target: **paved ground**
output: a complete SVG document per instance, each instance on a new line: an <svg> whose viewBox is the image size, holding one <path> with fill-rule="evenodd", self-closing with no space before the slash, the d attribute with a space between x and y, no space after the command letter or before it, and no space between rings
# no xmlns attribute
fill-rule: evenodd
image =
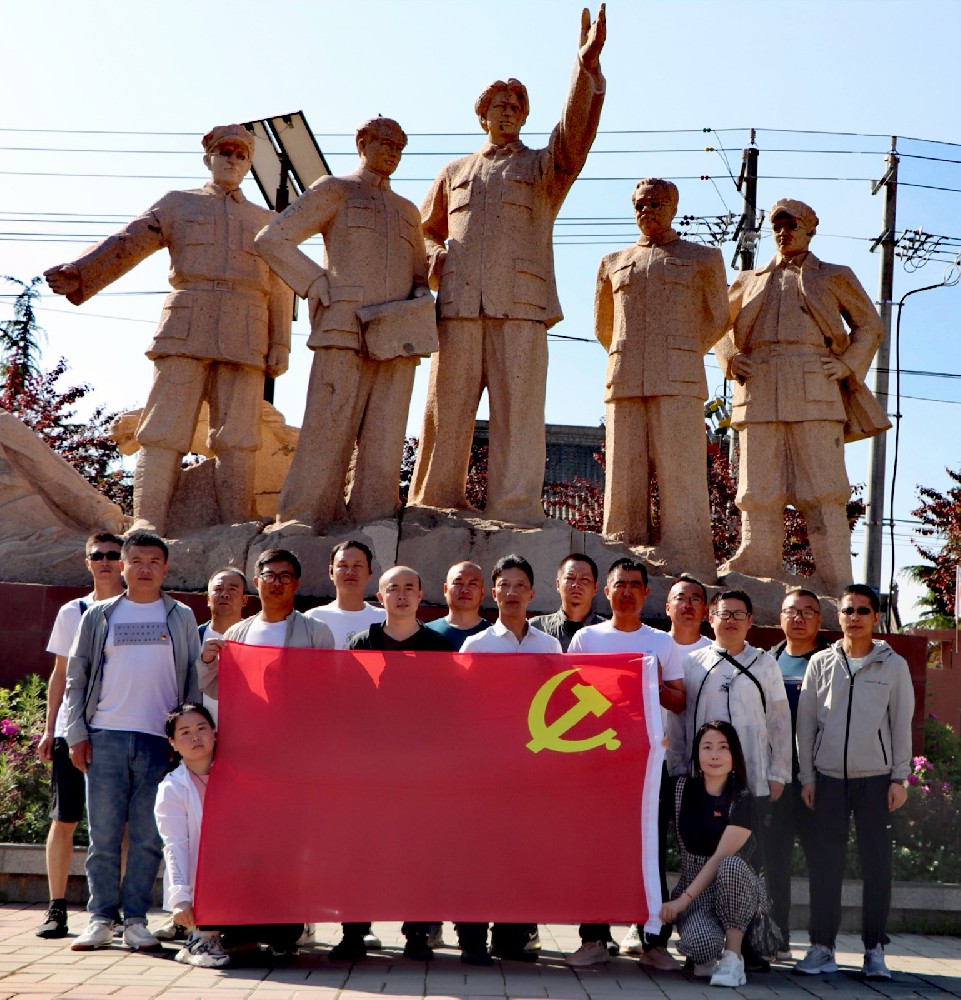
<svg viewBox="0 0 961 1000"><path fill-rule="evenodd" d="M162 956L136 955L117 947L83 954L68 950L71 938L46 943L32 934L42 915L42 906L0 905L0 999L104 998L214 1000L370 1000L375 997L480 1000L505 997L520 1000L617 1000L624 997L640 1000L718 1000L728 994L684 973L647 973L633 959L619 958L604 966L574 972L563 964L563 954L576 946L576 928L565 925L541 925L542 957L535 966L506 962L485 970L462 966L455 948L440 949L433 963L411 963L400 958L400 924L376 924L386 949L355 965L328 962L324 945L306 949L294 964L276 968L255 965L219 971L188 968L173 961L173 947ZM838 959L845 971L826 977L793 977L788 964L775 967L770 974L749 974L748 985L735 992L746 1000L813 1000L864 1000L961 997L961 938L896 935L887 949L888 963L896 973L891 983L867 983L860 979L861 949L858 939L846 934L839 940ZM338 940L339 925L317 925L318 942ZM805 937L796 931L792 943L797 957L804 953ZM85 915L71 914L71 930L76 933L86 925ZM445 937L453 941L453 928L445 923ZM151 918L152 926L160 923L159 915Z"/></svg>

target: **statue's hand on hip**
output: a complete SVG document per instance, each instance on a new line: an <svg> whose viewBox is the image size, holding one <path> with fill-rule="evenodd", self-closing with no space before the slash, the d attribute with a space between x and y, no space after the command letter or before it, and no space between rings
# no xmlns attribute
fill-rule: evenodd
<svg viewBox="0 0 961 1000"><path fill-rule="evenodd" d="M731 361L730 365L730 369L732 376L742 383L753 374L753 363L749 357L742 353L737 353Z"/></svg>

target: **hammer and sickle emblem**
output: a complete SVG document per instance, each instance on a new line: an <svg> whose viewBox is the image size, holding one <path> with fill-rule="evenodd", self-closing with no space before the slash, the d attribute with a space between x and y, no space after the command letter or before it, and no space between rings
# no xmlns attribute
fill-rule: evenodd
<svg viewBox="0 0 961 1000"><path fill-rule="evenodd" d="M564 738L564 734L589 715L600 717L613 706L602 693L592 686L584 684L573 684L571 691L577 702L548 726L545 719L547 706L554 692L569 675L577 672L574 668L557 674L547 680L536 693L531 703L528 715L528 727L532 738L525 746L535 754L545 749L566 753L582 752L604 746L609 750L616 750L621 744L614 729L609 728L591 737L577 740Z"/></svg>

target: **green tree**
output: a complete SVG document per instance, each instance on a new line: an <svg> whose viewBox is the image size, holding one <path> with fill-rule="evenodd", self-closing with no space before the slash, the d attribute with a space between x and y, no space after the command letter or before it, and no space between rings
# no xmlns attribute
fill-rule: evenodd
<svg viewBox="0 0 961 1000"><path fill-rule="evenodd" d="M37 322L36 307L40 294L41 277L35 277L28 282L4 275L3 280L19 288L13 306L13 318L0 323L0 407L16 415L89 482L129 514L132 504L132 489L128 477L120 467L120 453L107 432L115 415L99 404L85 420L77 419L77 405L92 392L92 387L84 384L63 388L60 384L69 367L63 357L50 370L44 371L40 365L40 339L44 332Z"/></svg>
<svg viewBox="0 0 961 1000"><path fill-rule="evenodd" d="M929 487L919 486L917 490L922 503L910 513L919 520L918 534L932 541L944 539L940 547L915 541L914 546L926 563L904 568L903 573L926 588L926 593L916 602L924 608L924 614L913 624L919 627L952 629L956 626L954 614L957 566L961 560L961 471L947 468L946 473L955 485L943 493Z"/></svg>

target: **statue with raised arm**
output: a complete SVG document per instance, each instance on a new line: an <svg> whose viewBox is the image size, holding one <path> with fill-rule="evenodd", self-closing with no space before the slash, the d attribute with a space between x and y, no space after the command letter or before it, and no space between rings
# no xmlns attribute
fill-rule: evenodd
<svg viewBox="0 0 961 1000"><path fill-rule="evenodd" d="M433 303L427 284L427 261L417 206L392 191L389 179L398 166L408 138L396 121L384 117L363 122L355 136L361 165L348 177L322 177L256 237L257 249L291 286L309 301L313 358L304 417L298 446L280 496L277 522L295 520L318 530L346 518L357 524L395 515L400 506L399 481L407 417L416 365L438 347ZM303 241L319 233L324 239L324 265L319 265L298 248Z"/></svg>
<svg viewBox="0 0 961 1000"><path fill-rule="evenodd" d="M440 349L432 361L426 409L411 489L411 503L433 507L468 509L466 481L475 414L483 390L487 388L490 406L487 516L518 525L538 525L545 519L541 502L546 452L544 419L547 367L547 330L562 318L555 281L552 245L553 223L567 194L584 165L597 130L605 89L599 57L607 35L604 4L594 22L583 11L577 60L562 114L545 149L529 149L519 137L529 111L528 91L516 78L495 81L479 97L474 107L488 140L481 150L444 166L421 207L433 289L437 290Z"/></svg>
<svg viewBox="0 0 961 1000"><path fill-rule="evenodd" d="M140 449L134 479L134 522L164 534L170 502L180 477L182 458L189 449L203 401L210 407L208 444L215 457L214 485L221 522L238 523L252 518L256 452L260 444L260 417L265 373L275 378L287 370L293 295L255 250L254 237L274 213L247 201L239 187L249 169L255 138L241 125L217 126L203 137L204 160L212 179L200 189L167 193L145 213L71 263L44 272L51 290L79 306L156 251L166 247L171 259L169 278L173 292L167 297L158 329L146 354L155 365L154 381L135 433Z"/></svg>
<svg viewBox="0 0 961 1000"><path fill-rule="evenodd" d="M844 461L844 443L883 433L891 424L864 380L883 335L883 326L875 307L850 268L821 262L808 248L819 221L813 209L798 200L778 199L769 214L778 253L765 266L740 273L729 290L729 330L714 349L726 378L734 380L732 425L739 433L739 466L736 502L741 512L742 537L738 551L720 571L769 578L781 578L785 507L790 503L805 516L816 576L804 585L824 594L838 594L852 579L850 531L845 508L851 494Z"/></svg>
<svg viewBox="0 0 961 1000"><path fill-rule="evenodd" d="M708 393L703 358L725 332L727 313L727 282L720 250L680 239L672 224L678 205L678 189L672 182L658 178L640 180L631 196L640 236L635 245L604 256L599 266L595 298L595 334L609 354L605 396L605 473L604 534L632 545L657 546L656 556L673 572L687 571L712 582L716 577L708 491L704 403ZM660 518L654 523L651 488L656 475Z"/></svg>

